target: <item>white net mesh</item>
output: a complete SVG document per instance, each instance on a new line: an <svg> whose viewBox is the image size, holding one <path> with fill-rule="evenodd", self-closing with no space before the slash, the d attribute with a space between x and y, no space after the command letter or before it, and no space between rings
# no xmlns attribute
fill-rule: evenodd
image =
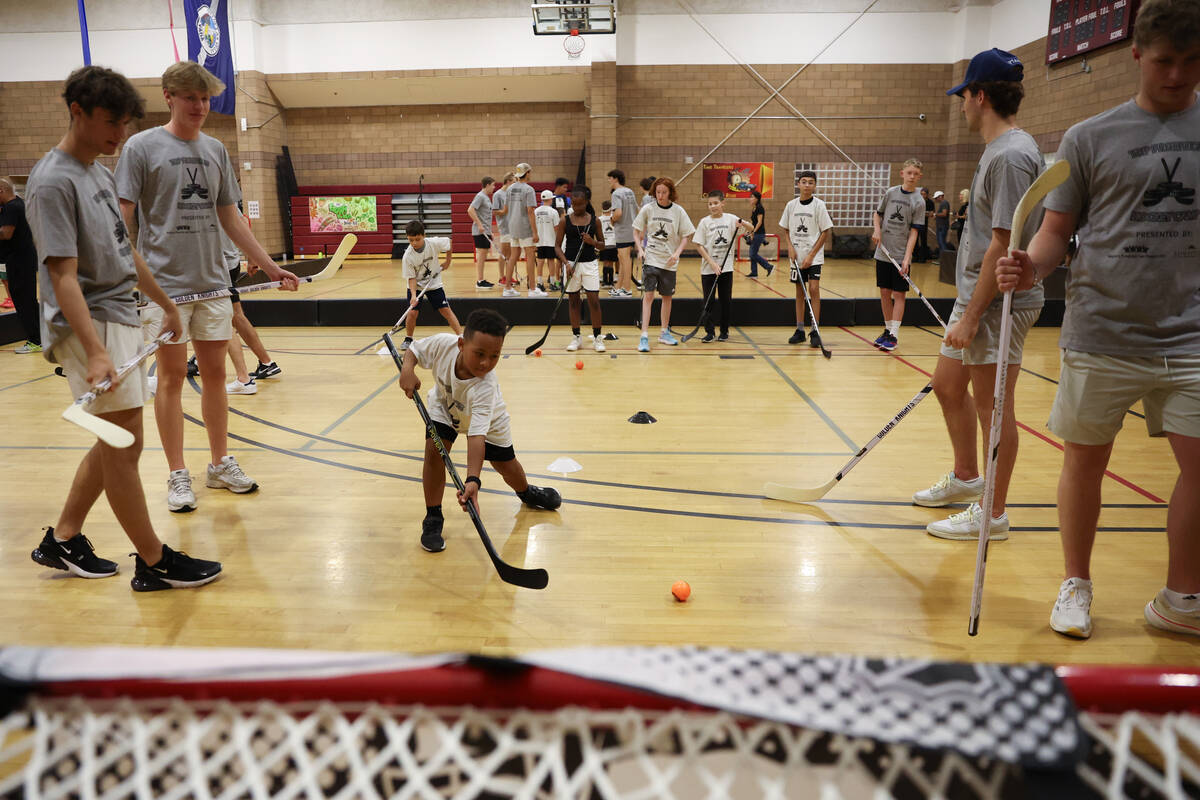
<svg viewBox="0 0 1200 800"><path fill-rule="evenodd" d="M547 712L312 704L89 701L74 699L39 699L0 722L0 798L154 798L158 800L233 798L788 798L1026 797L1030 776L1003 762L920 750L720 713L615 711L568 708ZM1134 714L1111 720L1089 719L1086 726L1096 742L1087 764L1079 767L1078 778L1101 797L1197 797L1196 749L1200 734L1195 717L1150 718ZM1148 758L1135 752L1137 741L1149 739L1155 747Z"/></svg>

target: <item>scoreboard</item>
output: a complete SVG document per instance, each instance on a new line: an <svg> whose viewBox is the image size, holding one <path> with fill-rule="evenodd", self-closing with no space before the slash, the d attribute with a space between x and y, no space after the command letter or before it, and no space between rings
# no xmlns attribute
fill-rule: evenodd
<svg viewBox="0 0 1200 800"><path fill-rule="evenodd" d="M1132 33L1133 23L1139 0L1052 0L1047 40L1046 63L1052 64L1129 38Z"/></svg>

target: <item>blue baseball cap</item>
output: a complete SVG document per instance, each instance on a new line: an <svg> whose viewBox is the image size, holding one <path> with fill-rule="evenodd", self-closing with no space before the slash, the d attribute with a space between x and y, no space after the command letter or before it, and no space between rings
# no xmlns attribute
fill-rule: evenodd
<svg viewBox="0 0 1200 800"><path fill-rule="evenodd" d="M976 83L1000 81L1019 82L1023 80L1023 65L1019 58L1012 53L995 48L978 53L970 62L963 82L946 92L947 95L960 95L971 83Z"/></svg>

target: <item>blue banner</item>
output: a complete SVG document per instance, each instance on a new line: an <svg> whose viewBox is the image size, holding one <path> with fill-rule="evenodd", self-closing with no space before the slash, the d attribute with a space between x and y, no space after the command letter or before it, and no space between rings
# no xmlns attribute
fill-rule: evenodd
<svg viewBox="0 0 1200 800"><path fill-rule="evenodd" d="M211 99L211 111L234 115L236 99L230 30L228 22L228 0L184 0L188 46L188 59L203 65L226 85L226 90L222 94Z"/></svg>
<svg viewBox="0 0 1200 800"><path fill-rule="evenodd" d="M85 4L84 0L78 0L77 4L82 44L83 58L84 65L90 66L91 62L90 41Z"/></svg>

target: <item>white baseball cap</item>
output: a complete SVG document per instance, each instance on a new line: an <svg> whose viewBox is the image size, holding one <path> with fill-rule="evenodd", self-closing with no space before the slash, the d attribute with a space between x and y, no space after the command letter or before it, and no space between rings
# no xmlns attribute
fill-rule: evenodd
<svg viewBox="0 0 1200 800"><path fill-rule="evenodd" d="M939 190L934 193L933 197L936 199L936 198L944 196L944 192L940 190Z"/></svg>
<svg viewBox="0 0 1200 800"><path fill-rule="evenodd" d="M541 200L550 199L554 197L553 191L547 189L543 189L540 195Z"/></svg>
<svg viewBox="0 0 1200 800"><path fill-rule="evenodd" d="M524 162L517 164L513 174L518 178L524 177L528 173L531 171L531 166L527 163Z"/></svg>

